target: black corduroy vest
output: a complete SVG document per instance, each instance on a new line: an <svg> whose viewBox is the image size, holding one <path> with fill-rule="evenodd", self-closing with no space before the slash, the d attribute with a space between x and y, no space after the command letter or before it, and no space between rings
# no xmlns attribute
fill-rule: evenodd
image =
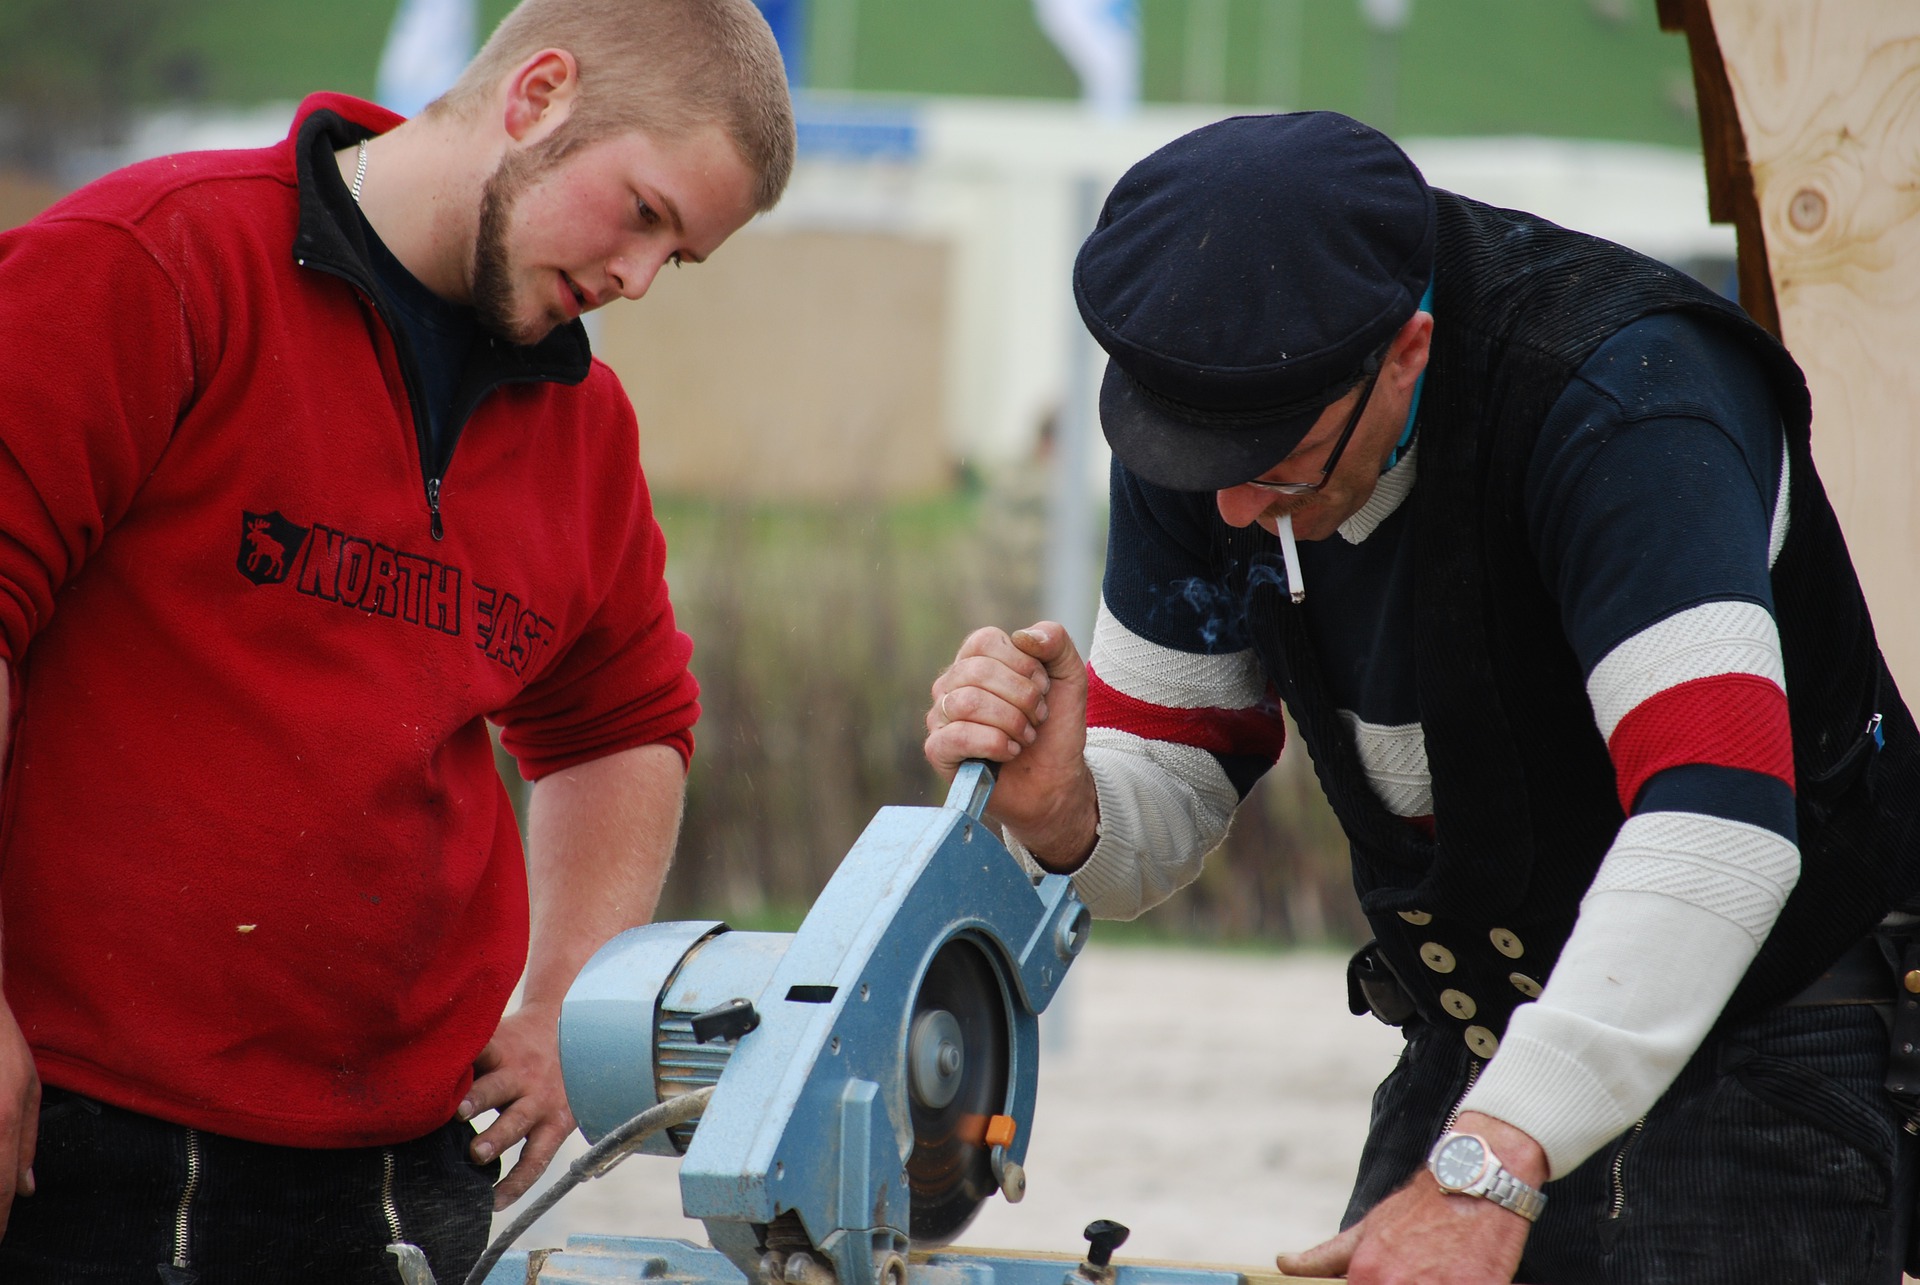
<svg viewBox="0 0 1920 1285"><path fill-rule="evenodd" d="M1772 574L1792 722L1802 874L1780 920L1728 1006L1729 1017L1748 1015L1794 994L1920 883L1920 737L1883 664L1844 542L1811 460L1806 383L1782 347L1737 309L1669 266L1533 217L1437 191L1436 327L1421 415L1419 470L1406 537L1415 542L1418 698L1434 791L1435 835L1427 839L1382 807L1322 681L1301 613L1286 600L1274 538L1257 528L1233 529L1213 518L1218 565L1242 602L1255 649L1300 728L1321 782L1351 841L1355 886L1383 949L1429 1021L1457 1027L1483 1056L1517 1005L1537 994L1566 940L1584 894L1623 820L1611 762L1528 538L1523 493L1528 466L1542 422L1580 365L1617 330L1653 313L1680 311L1726 328L1750 346L1769 378L1785 423L1791 470L1788 535ZM1877 713L1884 749L1865 732Z"/></svg>

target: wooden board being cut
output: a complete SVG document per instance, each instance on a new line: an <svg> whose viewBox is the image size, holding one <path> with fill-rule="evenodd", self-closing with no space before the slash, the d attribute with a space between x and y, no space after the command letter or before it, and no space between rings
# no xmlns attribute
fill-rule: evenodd
<svg viewBox="0 0 1920 1285"><path fill-rule="evenodd" d="M1115 1255L1114 1266L1148 1269L1168 1269L1170 1273L1205 1273L1216 1272L1235 1276L1239 1285L1342 1285L1342 1278L1291 1276L1281 1274L1276 1270L1153 1258L1140 1259L1122 1255ZM915 1251L910 1257L909 1281L911 1285L912 1268L936 1257L951 1260L983 1259L992 1260L1016 1259L1060 1264L1064 1276L1073 1272L1082 1259L1076 1254L1028 1250L1013 1251L949 1246L929 1251Z"/></svg>
<svg viewBox="0 0 1920 1285"><path fill-rule="evenodd" d="M1706 0L1742 135L1782 339L1806 372L1813 396L1815 457L1847 536L1889 663L1909 702L1920 692L1920 389L1920 82L1920 5L1910 0Z"/></svg>

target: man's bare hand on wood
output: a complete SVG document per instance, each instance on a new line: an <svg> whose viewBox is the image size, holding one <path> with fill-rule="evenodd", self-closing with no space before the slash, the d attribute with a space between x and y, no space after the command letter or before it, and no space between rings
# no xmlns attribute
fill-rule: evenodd
<svg viewBox="0 0 1920 1285"><path fill-rule="evenodd" d="M1357 1285L1483 1285L1513 1281L1532 1225L1527 1219L1486 1199L1444 1191L1424 1168L1401 1189L1374 1207L1362 1220L1317 1247L1295 1254L1280 1254L1276 1261L1283 1275L1345 1278ZM1528 1134L1490 1116L1463 1111L1454 1128L1484 1137L1504 1165L1517 1176L1537 1188L1548 1178L1546 1155Z"/></svg>

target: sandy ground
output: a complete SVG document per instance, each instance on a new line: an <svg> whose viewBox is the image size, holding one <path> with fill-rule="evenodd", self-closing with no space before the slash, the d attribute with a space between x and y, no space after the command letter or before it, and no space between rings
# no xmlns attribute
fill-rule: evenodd
<svg viewBox="0 0 1920 1285"><path fill-rule="evenodd" d="M1081 1251L1081 1229L1095 1218L1114 1218L1133 1229L1123 1255L1270 1268L1275 1250L1309 1246L1335 1231L1364 1135L1371 1088L1390 1068L1400 1042L1395 1031L1345 1011L1344 957L1330 954L1255 955L1154 948L1103 948L1096 942L1075 966L1053 1008L1044 1016L1039 1095L1027 1164L1030 1192L1017 1207L994 1198L959 1240L969 1247ZM523 1247L558 1246L576 1231L678 1237L704 1243L703 1227L681 1217L674 1161L641 1155L569 1195L520 1242ZM577 1136L562 1153L554 1172L585 1148Z"/></svg>

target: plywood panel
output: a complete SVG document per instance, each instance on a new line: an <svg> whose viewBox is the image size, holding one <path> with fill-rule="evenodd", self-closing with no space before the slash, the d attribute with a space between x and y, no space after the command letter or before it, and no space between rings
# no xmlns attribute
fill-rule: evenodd
<svg viewBox="0 0 1920 1285"><path fill-rule="evenodd" d="M1920 5L1910 0L1707 0L1744 140L1783 340L1806 371L1813 394L1815 455L1849 540L1889 663L1910 702L1920 693L1920 375Z"/></svg>
<svg viewBox="0 0 1920 1285"><path fill-rule="evenodd" d="M880 234L819 232L746 232L733 239L706 264L662 271L645 299L612 307L605 315L596 349L620 375L640 417L643 465L654 490L750 498L821 500L922 494L950 485L953 466L942 421L948 251L938 243Z"/></svg>

